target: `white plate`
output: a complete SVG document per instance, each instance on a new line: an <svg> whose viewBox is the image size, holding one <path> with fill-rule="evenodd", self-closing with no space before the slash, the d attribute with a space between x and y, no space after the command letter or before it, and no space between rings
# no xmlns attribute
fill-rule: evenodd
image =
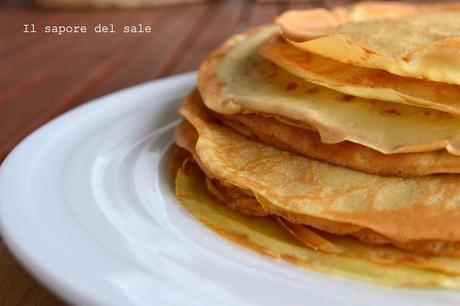
<svg viewBox="0 0 460 306"><path fill-rule="evenodd" d="M172 130L178 119L176 111L183 97L195 84L195 74L187 74L134 87L96 100L59 117L38 130L21 143L3 163L0 175L1 230L6 243L27 269L54 292L70 303L84 305L363 305L454 305L460 301L460 294L444 291L390 289L330 277L298 269L287 264L269 259L236 246L210 232L182 209L175 199L165 167L165 161L172 142Z"/></svg>

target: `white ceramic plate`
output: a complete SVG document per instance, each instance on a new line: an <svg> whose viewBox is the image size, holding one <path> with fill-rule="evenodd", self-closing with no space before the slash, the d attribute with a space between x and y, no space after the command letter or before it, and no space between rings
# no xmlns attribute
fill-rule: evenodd
<svg viewBox="0 0 460 306"><path fill-rule="evenodd" d="M454 305L460 301L460 294L448 291L404 290L385 288L330 277L298 269L287 264L263 257L220 238L200 224L176 203L165 165L168 152L173 141L171 132L178 121L176 111L186 93L195 85L195 74L187 74L134 87L96 100L59 117L38 130L21 143L3 163L0 176L1 231L6 243L26 268L51 290L68 302L81 305L342 305Z"/></svg>

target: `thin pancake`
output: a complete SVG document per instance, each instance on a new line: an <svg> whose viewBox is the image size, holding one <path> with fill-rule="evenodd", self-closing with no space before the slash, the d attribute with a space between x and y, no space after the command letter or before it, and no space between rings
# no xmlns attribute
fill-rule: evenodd
<svg viewBox="0 0 460 306"><path fill-rule="evenodd" d="M392 244L402 249L408 250L416 254L427 255L440 255L445 256L460 257L460 244L456 242L428 241L423 240L410 242L404 242L392 241L373 231L356 225L336 222L306 215L295 214L279 208L260 196L256 199L251 191L241 189L233 185L221 181L206 169L196 153L195 146L198 139L198 135L194 127L188 121L183 121L177 128L175 133L176 143L180 146L188 151L197 159L201 169L205 170L208 175L212 175L213 178L206 177L206 185L209 191L217 198L225 204L228 208L250 216L267 216L271 214L283 217L283 219L298 224L303 224L337 235L350 235L355 237L367 244L373 245Z"/></svg>
<svg viewBox="0 0 460 306"><path fill-rule="evenodd" d="M225 125L239 132L244 135L283 150L302 155L311 158L365 172L370 174L403 176L407 177L420 176L439 173L460 173L460 158L445 151L422 152L418 153L384 154L366 147L349 142L344 142L337 144L326 144L322 143L318 133L301 128L282 123L275 119L263 116L250 114L221 115L216 113L215 116Z"/></svg>
<svg viewBox="0 0 460 306"><path fill-rule="evenodd" d="M369 260L370 255L378 259L378 253L375 249L368 253L355 250L354 256L348 256L341 254L328 254L316 251L306 247L295 239L274 220L270 218L251 218L229 210L206 190L203 181L203 175L193 163L186 163L176 176L176 194L180 203L195 217L218 234L239 244L273 258L284 260L305 268L314 270L332 275L344 276L363 281L391 286L405 286L459 288L460 282L457 276L440 272L445 268L449 273L455 271L456 267L448 258L447 261L423 258L418 267L414 267L414 263L403 258L393 251L385 251L380 253L386 265ZM410 259L415 257L409 254Z"/></svg>
<svg viewBox="0 0 460 306"><path fill-rule="evenodd" d="M244 214L250 216L266 216L272 214L299 226L291 226L294 228L304 225L338 236L352 236L366 244L375 246L378 245L392 245L415 254L433 256L443 256L460 258L460 243L456 242L430 241L422 240L410 242L404 242L392 241L369 229L350 224L341 223L304 215L296 215L280 209L259 197L258 201L253 196L249 196L246 192L236 187L229 187L222 184L219 180L206 178L206 185L209 191L226 205L230 209Z"/></svg>
<svg viewBox="0 0 460 306"><path fill-rule="evenodd" d="M210 120L206 110L196 99L197 94L193 93L179 111L197 129L199 136L195 149L204 167L221 180L243 189L251 191L267 200L274 206L294 214L312 216L337 222L354 224L371 229L393 241L407 242L415 240L460 241L460 229L457 225L460 221L460 181L458 176L450 175L417 177L413 178L383 177L368 174L294 155L248 139L241 135Z"/></svg>
<svg viewBox="0 0 460 306"><path fill-rule="evenodd" d="M439 110L460 116L460 86L449 84L402 77L394 75L382 70L364 68L338 62L300 49L285 41L281 36L277 35L266 41L259 49L259 53L265 58L273 62L289 72L309 82L330 88L353 96L394 102Z"/></svg>
<svg viewBox="0 0 460 306"><path fill-rule="evenodd" d="M334 12L322 11L322 19L318 17L316 11L292 12L287 12L277 18L277 23L283 28L283 35L293 43L298 48L339 61L357 66L385 70L397 75L442 82L460 84L460 64L458 60L460 56L460 13L457 7L450 6L448 11L419 14L397 18L373 20L354 22L347 15L343 15L337 20ZM316 17L314 21L310 18L312 14ZM315 25L315 20L321 21Z"/></svg>
<svg viewBox="0 0 460 306"><path fill-rule="evenodd" d="M371 246L364 244L357 240L351 237L338 236L329 234L325 232L316 230L310 227L293 223L281 218L276 218L289 232L306 245L314 249L327 253L341 254L345 256L365 259L376 263L387 264L405 265L436 270L448 273L460 274L460 261L457 259L442 257L428 257L420 256L396 249L390 246Z"/></svg>
<svg viewBox="0 0 460 306"><path fill-rule="evenodd" d="M373 231L356 225L336 222L311 216L292 213L279 208L260 196L256 199L250 192L222 182L215 178L211 179L206 177L206 185L208 189L214 196L220 200L230 209L244 214L250 216L267 216L271 214L280 217L293 223L307 225L335 235L350 235L369 245L380 245L391 244L405 250L411 251L413 253L423 255L434 255L454 257L460 257L460 243L456 242L431 241L423 240L407 242L392 241ZM194 155L196 155L194 146L185 148Z"/></svg>
<svg viewBox="0 0 460 306"><path fill-rule="evenodd" d="M323 143L337 143L346 140L366 146L386 154L399 153L432 151L445 148L451 153L460 155L460 119L439 111L415 107L403 104L356 98L350 100L349 96L305 81L284 71L274 64L260 57L257 53L257 48L276 32L276 28L265 28L233 37L203 62L199 72L199 88L207 107L219 113L228 114L247 112L275 115L313 127L320 135Z"/></svg>

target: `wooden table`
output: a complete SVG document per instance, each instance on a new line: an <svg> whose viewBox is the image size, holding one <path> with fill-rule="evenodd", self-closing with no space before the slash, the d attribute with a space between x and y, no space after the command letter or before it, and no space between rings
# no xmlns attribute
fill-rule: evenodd
<svg viewBox="0 0 460 306"><path fill-rule="evenodd" d="M132 85L196 69L201 61L210 51L231 34L258 25L270 22L283 10L294 8L305 8L313 6L329 6L332 2L311 1L303 4L258 4L249 0L229 0L204 4L182 5L141 10L65 11L45 11L7 6L0 7L0 160L1 162L15 145L35 129L56 116L89 100ZM15 261L0 240L0 305L61 305L60 301L37 284ZM61 36L42 33L23 33L24 23L36 23L36 29L41 29L46 25L61 25L66 24L85 25L90 28L99 24L113 23L118 32L111 34L65 34ZM140 23L152 26L152 34L121 34L122 26Z"/></svg>

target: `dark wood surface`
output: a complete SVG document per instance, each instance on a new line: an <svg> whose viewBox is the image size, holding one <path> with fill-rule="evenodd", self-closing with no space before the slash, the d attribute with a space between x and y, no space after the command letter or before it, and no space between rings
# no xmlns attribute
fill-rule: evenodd
<svg viewBox="0 0 460 306"><path fill-rule="evenodd" d="M206 4L180 5L141 10L63 11L36 10L21 7L17 1L0 1L0 163L14 146L35 129L58 115L89 100L132 85L196 69L204 57L221 42L232 34L262 24L271 22L282 10L315 6L328 6L339 3L335 1L311 1L300 3L258 3L248 0L217 1ZM61 305L60 301L34 281L17 263L0 240L0 305ZM60 36L42 33L29 34L23 33L23 23L35 23L38 29L46 25L83 24L89 28L99 23L108 24L113 23L119 30L122 25L142 23L152 25L152 34L124 34L119 31L113 34L67 34Z"/></svg>

